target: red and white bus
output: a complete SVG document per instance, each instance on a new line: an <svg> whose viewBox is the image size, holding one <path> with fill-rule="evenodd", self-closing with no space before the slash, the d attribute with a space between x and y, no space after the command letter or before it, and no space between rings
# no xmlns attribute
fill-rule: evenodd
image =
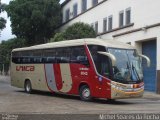
<svg viewBox="0 0 160 120"><path fill-rule="evenodd" d="M134 47L117 41L111 40L89 39L80 39L78 40L74 40L50 43L28 47L15 49L12 51L11 70L11 85L21 88L24 88L27 93L30 93L34 90L48 91L58 93L75 95L79 95L81 99L87 101L92 99L90 98L95 98L118 99L125 98L142 97L144 90L144 86L142 69L141 64L141 58L145 58L149 67L150 62L149 58L143 55L139 55Z"/></svg>

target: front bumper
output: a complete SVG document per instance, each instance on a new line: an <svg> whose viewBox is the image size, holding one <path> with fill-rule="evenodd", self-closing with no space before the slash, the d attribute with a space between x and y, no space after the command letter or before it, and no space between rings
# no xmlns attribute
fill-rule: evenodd
<svg viewBox="0 0 160 120"><path fill-rule="evenodd" d="M133 98L138 98L143 96L144 90L144 84L142 83L137 85L140 86L136 88L132 87L136 85L130 84L126 84L128 85L114 82L111 82L111 99L118 99Z"/></svg>

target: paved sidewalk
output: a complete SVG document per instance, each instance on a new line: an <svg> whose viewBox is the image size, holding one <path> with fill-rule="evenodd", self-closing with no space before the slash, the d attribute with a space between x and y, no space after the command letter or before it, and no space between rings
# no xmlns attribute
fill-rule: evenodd
<svg viewBox="0 0 160 120"><path fill-rule="evenodd" d="M124 113L128 114L135 113L159 113L160 111L160 95L150 92L145 92L143 98L125 99L119 99L115 101L111 102L101 99L103 100L96 99L91 102L84 102L79 99L79 97L62 95L56 94L51 94L43 92L37 92L34 94L26 94L23 89L19 89L10 85L10 77L8 76L0 76L0 112L3 113L7 112L8 113L34 113L55 114L65 114L63 113L72 114L113 114Z"/></svg>
<svg viewBox="0 0 160 120"><path fill-rule="evenodd" d="M9 78L11 76L8 76L0 75L1 78Z"/></svg>
<svg viewBox="0 0 160 120"><path fill-rule="evenodd" d="M2 81L8 83L10 82L10 76L4 76L0 75L0 81Z"/></svg>
<svg viewBox="0 0 160 120"><path fill-rule="evenodd" d="M145 91L143 97L143 98L148 99L155 99L153 98L158 99L160 100L160 94L157 94L153 92Z"/></svg>

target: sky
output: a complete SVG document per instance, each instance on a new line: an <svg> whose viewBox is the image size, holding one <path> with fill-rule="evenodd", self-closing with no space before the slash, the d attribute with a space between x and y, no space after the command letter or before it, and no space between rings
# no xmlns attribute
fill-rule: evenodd
<svg viewBox="0 0 160 120"><path fill-rule="evenodd" d="M7 39L15 37L13 34L12 36L11 29L10 25L11 23L8 17L7 18L7 14L8 13L4 12L0 14L0 17L4 17L7 21L6 26L6 28L1 31L0 42L3 40L9 40ZM2 3L10 4L9 3L10 0L1 0L1 4Z"/></svg>
<svg viewBox="0 0 160 120"><path fill-rule="evenodd" d="M11 38L14 38L15 36L16 35L12 35L11 29L10 25L11 25L10 19L7 17L7 13L5 12L4 12L0 14L0 17L4 17L7 21L6 26L6 28L1 31L0 40L0 44L2 40L7 40ZM9 1L12 1L10 0L1 0L1 3L9 4ZM66 0L60 0L60 3L64 2Z"/></svg>

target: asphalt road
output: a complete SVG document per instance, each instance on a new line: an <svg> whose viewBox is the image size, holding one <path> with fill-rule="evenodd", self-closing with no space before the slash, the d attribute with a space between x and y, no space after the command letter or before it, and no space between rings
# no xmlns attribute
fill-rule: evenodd
<svg viewBox="0 0 160 120"><path fill-rule="evenodd" d="M143 98L135 99L125 99L117 100L114 102L108 102L105 100L100 100L98 99L91 102L84 102L79 99L79 97L63 95L54 94L43 92L36 92L33 94L29 94L25 93L23 89L20 89L10 86L10 79L11 78L7 77L0 76L0 113L20 113L18 114L24 113L31 114L35 113L48 114L66 114L64 113L71 114L107 114L128 113L160 113L160 95L158 95L151 93L145 93Z"/></svg>

